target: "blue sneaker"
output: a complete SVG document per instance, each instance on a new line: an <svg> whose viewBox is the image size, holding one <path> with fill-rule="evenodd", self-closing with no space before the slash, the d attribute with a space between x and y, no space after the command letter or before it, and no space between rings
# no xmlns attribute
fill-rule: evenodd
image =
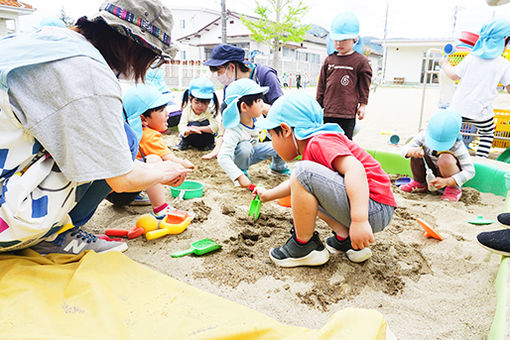
<svg viewBox="0 0 510 340"><path fill-rule="evenodd" d="M276 169L270 168L270 172L268 173L278 174L286 176L290 176L291 175L291 171L289 167L282 169L278 170Z"/></svg>
<svg viewBox="0 0 510 340"><path fill-rule="evenodd" d="M130 204L130 205L139 206L144 206L151 205L150 199L149 198L145 191L141 191L137 196Z"/></svg>

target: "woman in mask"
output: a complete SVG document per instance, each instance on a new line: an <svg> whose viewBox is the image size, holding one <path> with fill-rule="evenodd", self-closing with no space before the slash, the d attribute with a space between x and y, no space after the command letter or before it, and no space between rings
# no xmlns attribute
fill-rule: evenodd
<svg viewBox="0 0 510 340"><path fill-rule="evenodd" d="M208 66L221 84L225 86L224 93L227 86L236 80L245 78L252 79L261 86L269 87L268 91L263 97L264 104L263 114L266 115L270 107L283 93L277 72L274 68L268 66L255 63L252 64L245 59L245 51L238 47L228 44L219 44L213 50L210 58L203 64ZM209 153L201 157L204 159L211 159L216 157L221 147L224 130L223 126L220 126L216 147ZM224 94L223 103L220 109L222 113L226 105L224 102L225 96Z"/></svg>

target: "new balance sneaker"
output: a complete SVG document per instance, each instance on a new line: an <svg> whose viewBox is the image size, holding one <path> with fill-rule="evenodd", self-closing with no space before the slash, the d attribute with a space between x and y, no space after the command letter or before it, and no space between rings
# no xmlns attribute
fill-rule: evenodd
<svg viewBox="0 0 510 340"><path fill-rule="evenodd" d="M272 261L277 265L283 267L312 266L318 266L326 263L329 259L329 254L320 240L318 232L314 232L313 236L307 243L303 244L299 243L296 239L296 235L293 227L291 230L291 236L285 244L281 247L271 249L269 255Z"/></svg>
<svg viewBox="0 0 510 340"><path fill-rule="evenodd" d="M291 170L288 168L281 169L279 170L271 168L269 173L277 174L286 176L290 176L291 174Z"/></svg>
<svg viewBox="0 0 510 340"><path fill-rule="evenodd" d="M332 233L335 235L326 239L326 248L330 253L335 254L343 252L348 258L351 262L360 263L365 261L369 259L372 255L371 249L367 247L360 250L356 250L352 248L350 237L348 237L342 241L338 240L335 232Z"/></svg>
<svg viewBox="0 0 510 340"><path fill-rule="evenodd" d="M481 246L490 251L503 256L510 256L510 229L496 230L498 231L484 232L478 234L477 239Z"/></svg>
<svg viewBox="0 0 510 340"><path fill-rule="evenodd" d="M424 183L422 184L414 180L412 180L412 181L404 185L402 185L398 188L401 188L399 189L405 192L418 193L422 193L427 192L427 187L426 183Z"/></svg>
<svg viewBox="0 0 510 340"><path fill-rule="evenodd" d="M58 235L54 241L43 241L30 248L41 254L57 253L70 254L78 254L87 250L93 250L97 253L104 253L112 251L125 251L128 247L125 242L107 241L99 238L92 234L86 232L77 227L75 227Z"/></svg>
<svg viewBox="0 0 510 340"><path fill-rule="evenodd" d="M137 196L130 204L130 205L139 206L144 206L151 205L150 199L145 191L141 191Z"/></svg>
<svg viewBox="0 0 510 340"><path fill-rule="evenodd" d="M456 202L460 199L462 195L462 191L461 188L454 186L447 186L444 190L444 192L441 198L441 200L446 200L454 202Z"/></svg>

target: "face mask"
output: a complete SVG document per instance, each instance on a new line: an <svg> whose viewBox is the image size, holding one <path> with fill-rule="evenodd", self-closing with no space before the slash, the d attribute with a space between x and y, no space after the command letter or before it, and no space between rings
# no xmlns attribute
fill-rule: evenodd
<svg viewBox="0 0 510 340"><path fill-rule="evenodd" d="M229 78L227 74L228 72L228 68L226 68L224 73L221 75L217 77L218 81L223 85L226 86L230 85L234 80L235 82L235 76L233 75L230 77Z"/></svg>

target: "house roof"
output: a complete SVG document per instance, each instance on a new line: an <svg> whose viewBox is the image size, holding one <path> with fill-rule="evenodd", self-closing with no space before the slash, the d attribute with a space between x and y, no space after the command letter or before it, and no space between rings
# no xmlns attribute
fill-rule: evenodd
<svg viewBox="0 0 510 340"><path fill-rule="evenodd" d="M0 6L17 7L17 8L28 9L33 9L33 7L31 5L24 3L20 1L14 0L0 0Z"/></svg>

